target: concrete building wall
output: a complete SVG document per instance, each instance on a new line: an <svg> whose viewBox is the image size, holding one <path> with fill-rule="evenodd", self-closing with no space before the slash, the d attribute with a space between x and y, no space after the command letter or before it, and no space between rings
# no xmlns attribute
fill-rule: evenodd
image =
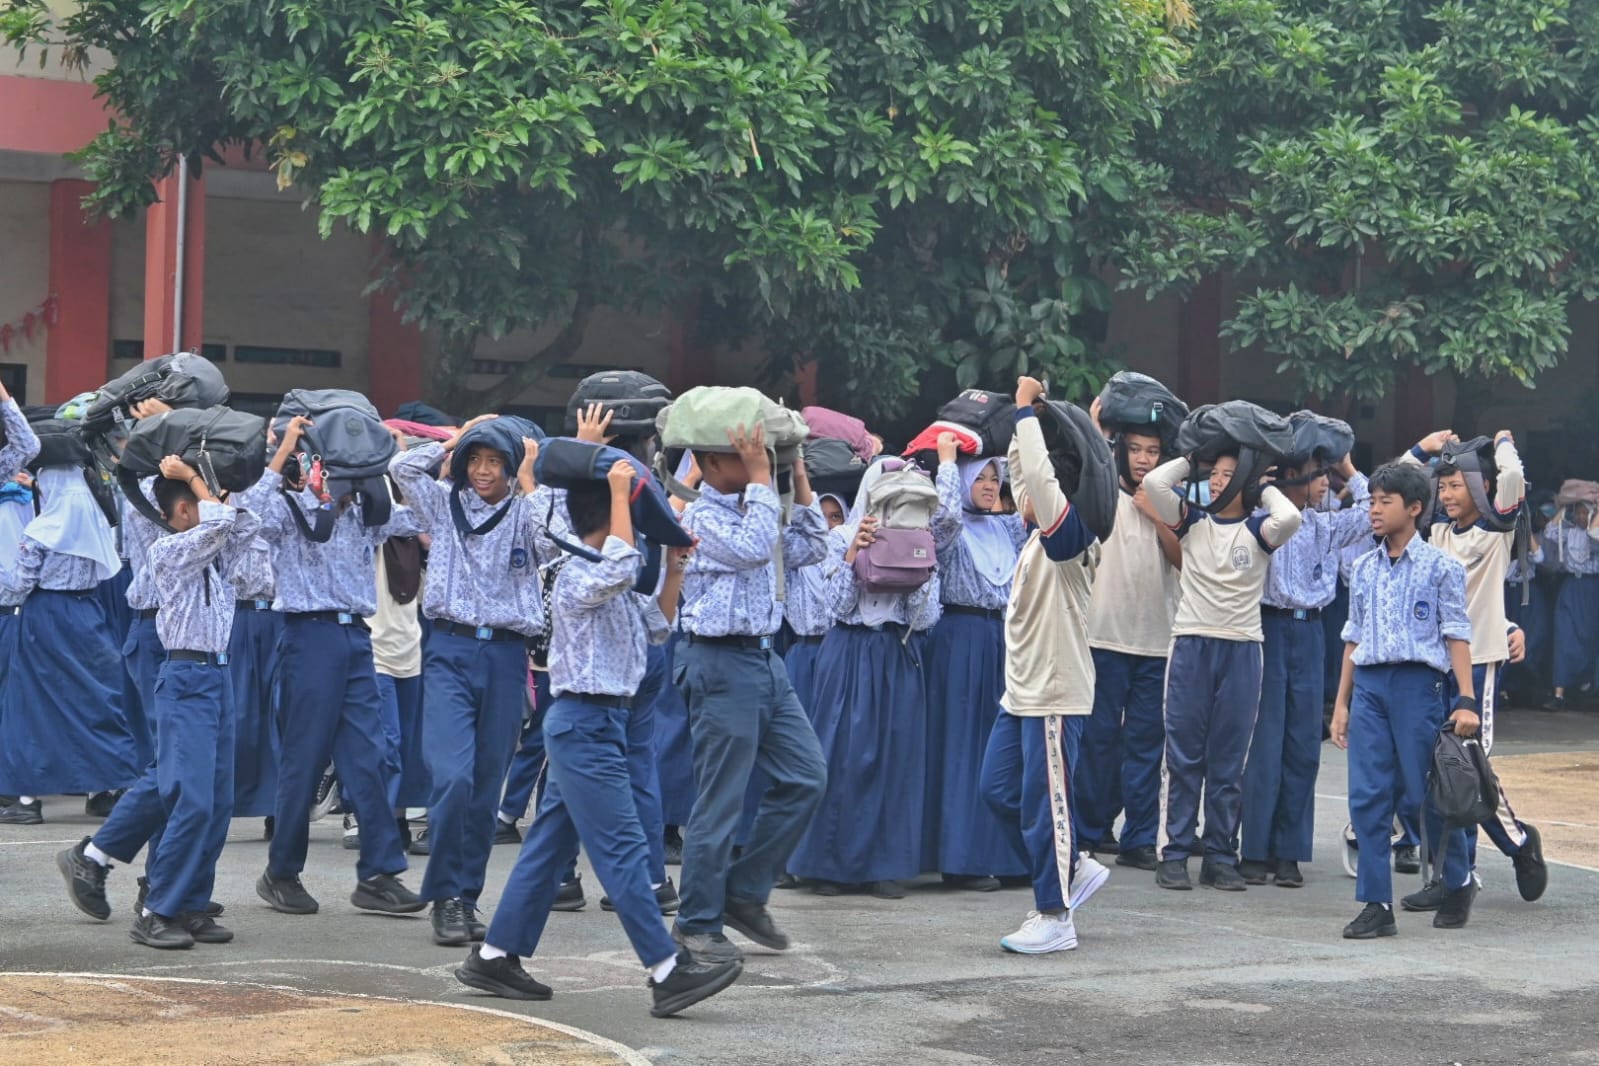
<svg viewBox="0 0 1599 1066"><path fill-rule="evenodd" d="M5 250L0 256L0 324L15 322L49 296L49 185L40 183L0 182L0 244ZM12 338L9 351L0 351L0 364L25 368L26 398L29 402L43 402L46 340L44 329L39 329L31 341L18 334Z"/></svg>

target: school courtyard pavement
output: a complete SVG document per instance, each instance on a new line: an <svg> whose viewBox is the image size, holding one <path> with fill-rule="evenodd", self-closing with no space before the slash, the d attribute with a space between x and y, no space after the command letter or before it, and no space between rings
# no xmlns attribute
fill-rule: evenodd
<svg viewBox="0 0 1599 1066"><path fill-rule="evenodd" d="M1025 890L979 896L920 886L901 902L777 893L776 912L797 946L783 957L751 950L741 983L676 1020L652 1020L642 977L614 916L601 911L592 874L586 912L553 916L544 952L529 968L557 989L551 1003L523 1005L474 995L451 977L464 952L432 946L425 917L394 919L353 910L353 855L342 850L334 818L315 826L306 883L324 904L316 917L280 917L256 900L252 886L265 861L259 821L236 821L216 890L236 942L164 955L132 944L126 935L136 870L112 874L113 921L96 925L67 904L52 856L91 828L78 799L47 800L44 827L0 827L0 1064L18 1066L150 1063L657 1064L940 1064L1360 1064L1597 1063L1599 1051L1599 714L1505 714L1495 760L1523 817L1543 823L1550 850L1574 865L1554 865L1546 898L1528 905L1517 897L1509 863L1485 848L1481 870L1485 886L1465 932L1433 931L1428 915L1400 915L1400 936L1376 942L1343 942L1339 929L1358 911L1338 855L1344 775L1342 754L1325 745L1318 811L1318 854L1303 889L1253 888L1242 894L1158 891L1151 875L1113 867L1111 883L1078 915L1079 950L1038 959L1004 955L996 944L1029 907ZM510 867L515 849L495 849L487 905Z"/></svg>

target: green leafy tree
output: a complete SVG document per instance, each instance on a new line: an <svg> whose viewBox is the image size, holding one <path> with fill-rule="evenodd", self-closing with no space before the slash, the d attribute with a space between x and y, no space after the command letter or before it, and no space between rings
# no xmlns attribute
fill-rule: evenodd
<svg viewBox="0 0 1599 1066"><path fill-rule="evenodd" d="M792 289L849 289L859 278L850 257L869 243L877 227L867 197L831 196L820 204L804 190L828 141L828 57L791 32L785 4L752 0L600 0L566 3L513 0L87 0L58 25L39 0L12 0L3 27L13 40L36 46L57 42L74 58L102 49L114 63L95 83L120 118L81 154L100 208L115 216L152 200L151 178L168 173L180 154L197 167L229 144L265 147L282 187L294 186L317 206L323 234L341 225L387 238L380 283L394 290L409 315L444 335L430 391L437 402L466 409L493 400L464 391L476 339L544 327L553 337L493 392L508 399L575 352L597 307L646 310L673 307L704 286L781 303Z"/></svg>
<svg viewBox="0 0 1599 1066"><path fill-rule="evenodd" d="M1380 396L1406 366L1454 375L1477 392L1509 380L1529 385L1568 351L1570 302L1594 297L1599 279L1596 95L1599 91L1599 5L1572 0L1448 0L1215 0L1200 7L1184 81L1148 139L1147 158L1163 169L1168 196L1155 199L1124 245L1129 284L1154 289L1187 284L1218 268L1239 272L1247 284L1223 331L1239 346L1258 346L1308 394Z"/></svg>

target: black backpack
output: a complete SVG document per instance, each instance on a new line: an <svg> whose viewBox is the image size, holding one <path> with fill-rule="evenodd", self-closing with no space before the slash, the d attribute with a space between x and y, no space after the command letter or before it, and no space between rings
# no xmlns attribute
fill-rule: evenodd
<svg viewBox="0 0 1599 1066"><path fill-rule="evenodd" d="M1189 408L1159 381L1152 377L1132 371L1122 371L1112 375L1099 395L1099 421L1104 428L1112 433L1133 432L1152 433L1159 436L1164 448L1170 449L1174 443L1178 430L1189 413Z"/></svg>
<svg viewBox="0 0 1599 1066"><path fill-rule="evenodd" d="M1439 469L1446 463L1460 470L1484 526L1495 532L1513 534L1512 556L1519 561L1522 578L1522 606L1526 607L1530 601L1531 508L1524 504L1509 515L1501 514L1487 490L1486 478L1497 477L1494 442L1490 438L1481 436L1465 441L1452 441L1445 444L1436 462L1429 467L1432 495L1424 515L1440 515L1439 521L1445 521L1438 500Z"/></svg>
<svg viewBox="0 0 1599 1066"><path fill-rule="evenodd" d="M391 502L385 475L398 446L368 398L352 390L328 389L324 390L292 390L286 394L274 420L274 428L280 438L293 416L305 415L312 421L301 436L302 468L309 475L318 464L326 481L325 496L329 501L351 493L360 506L364 526L378 527L390 520ZM336 515L331 507L318 508L314 524L308 521L300 508L291 503L290 510L303 535L316 542L326 542L332 535Z"/></svg>
<svg viewBox="0 0 1599 1066"><path fill-rule="evenodd" d="M1204 509L1210 513L1218 513L1242 492L1247 506L1253 507L1259 498L1258 481L1286 455L1291 454L1294 446L1293 431L1287 419L1249 401L1233 400L1221 404L1207 405L1194 409L1184 421L1177 434L1176 451L1191 460L1190 484L1200 481L1200 466L1212 464L1222 454L1237 451L1239 467L1225 491Z"/></svg>
<svg viewBox="0 0 1599 1066"><path fill-rule="evenodd" d="M1289 415L1288 420L1294 436L1293 451L1282 458L1284 465L1298 468L1314 462L1337 463L1350 453L1355 443L1355 434L1348 422L1306 410L1299 410Z"/></svg>
<svg viewBox="0 0 1599 1066"><path fill-rule="evenodd" d="M1118 504L1119 482L1114 456L1109 445L1086 411L1063 401L1051 400L1045 402L1040 413L1040 422L1049 456L1061 489L1088 529L1103 542L1112 532Z"/></svg>
<svg viewBox="0 0 1599 1066"><path fill-rule="evenodd" d="M829 493L852 499L858 489L867 465L847 441L819 438L806 441L803 447L803 455L809 480L817 496Z"/></svg>
<svg viewBox="0 0 1599 1066"><path fill-rule="evenodd" d="M967 389L938 409L937 420L972 429L982 444L982 456L1001 457L1006 455L1014 435L1015 409L1013 398L1005 394L977 389Z"/></svg>
<svg viewBox="0 0 1599 1066"><path fill-rule="evenodd" d="M485 535L499 525L514 504L514 493L506 498L504 504L479 526L473 528L466 514L461 499L460 489L467 487L468 462L472 448L480 446L499 452L514 486L518 470L525 457L524 437L542 442L545 438L543 430L535 424L518 416L502 415L476 425L462 434L450 456L449 472L452 485L450 496L452 520L458 531L464 535Z"/></svg>
<svg viewBox="0 0 1599 1066"><path fill-rule="evenodd" d="M568 436L576 435L578 415L591 404L598 403L613 415L608 432L619 436L632 437L648 437L656 435L656 415L673 401L671 390L654 377L638 371L618 370L591 374L579 383L566 408L564 431Z"/></svg>
<svg viewBox="0 0 1599 1066"><path fill-rule="evenodd" d="M137 485L143 477L160 476L160 463L166 455L179 455L199 472L213 492L244 492L260 480L265 466L266 420L259 416L222 407L176 410L136 422L125 446L117 471L117 480L129 504L156 525L171 530Z"/></svg>
<svg viewBox="0 0 1599 1066"><path fill-rule="evenodd" d="M96 397L85 412L83 423L85 433L91 436L106 433L117 421L131 418L129 407L149 399L159 399L173 409L214 407L226 404L231 395L220 369L199 354L180 352L145 361L96 390Z"/></svg>
<svg viewBox="0 0 1599 1066"><path fill-rule="evenodd" d="M40 452L26 465L29 472L36 475L42 468L59 467L80 469L108 523L114 527L120 524L120 514L109 480L102 473L81 430L81 423L49 417L30 419L30 426L40 442ZM30 408L32 414L53 413L53 408Z"/></svg>
<svg viewBox="0 0 1599 1066"><path fill-rule="evenodd" d="M1436 812L1446 829L1474 827L1494 816L1498 806L1500 787L1487 754L1478 737L1461 737L1455 734L1452 725L1445 723L1435 741L1426 784L1426 802L1423 806L1423 823L1429 810ZM1443 855L1431 858L1435 878L1442 867ZM1427 837L1425 830L1422 834L1424 848Z"/></svg>

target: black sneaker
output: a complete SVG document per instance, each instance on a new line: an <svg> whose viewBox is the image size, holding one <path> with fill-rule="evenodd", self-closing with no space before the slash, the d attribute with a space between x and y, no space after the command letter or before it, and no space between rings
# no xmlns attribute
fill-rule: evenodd
<svg viewBox="0 0 1599 1066"><path fill-rule="evenodd" d="M1524 824L1525 840L1513 859L1518 890L1524 900L1530 902L1538 900L1546 891L1548 880L1548 869L1541 850L1541 835L1534 825Z"/></svg>
<svg viewBox="0 0 1599 1066"><path fill-rule="evenodd" d="M1156 873L1156 882L1159 887L1174 890L1188 891L1192 889L1187 860L1164 860L1159 863Z"/></svg>
<svg viewBox="0 0 1599 1066"><path fill-rule="evenodd" d="M430 856L430 846L427 827L425 827L416 836L407 849L409 854L417 856Z"/></svg>
<svg viewBox="0 0 1599 1066"><path fill-rule="evenodd" d="M431 914L432 934L434 943L441 946L461 946L472 942L471 933L467 923L463 901L460 897L434 901Z"/></svg>
<svg viewBox="0 0 1599 1066"><path fill-rule="evenodd" d="M134 907L134 916L138 917L142 914L146 904L149 890L148 877L140 876L137 880L138 890ZM209 901L202 913L212 918L220 917L224 912L224 907L221 903L214 901Z"/></svg>
<svg viewBox="0 0 1599 1066"><path fill-rule="evenodd" d="M1548 711L1564 711L1570 709L1570 705L1566 697L1562 696L1554 696L1542 704L1542 709Z"/></svg>
<svg viewBox="0 0 1599 1066"><path fill-rule="evenodd" d="M790 947L790 939L775 924L765 904L752 901L745 901L727 897L722 918L724 926L730 927L755 943L772 950L783 951ZM903 897L902 889L899 897Z"/></svg>
<svg viewBox="0 0 1599 1066"><path fill-rule="evenodd" d="M1237 868L1237 872L1246 885L1265 885L1271 879L1272 873L1270 864L1264 861L1244 860Z"/></svg>
<svg viewBox="0 0 1599 1066"><path fill-rule="evenodd" d="M514 822L507 822L502 819L496 818L496 826L493 838L492 845L521 845L523 838L517 826Z"/></svg>
<svg viewBox="0 0 1599 1066"><path fill-rule="evenodd" d="M463 911L470 939L474 942L481 943L486 939L487 925L478 918L477 908L475 904L463 900Z"/></svg>
<svg viewBox="0 0 1599 1066"><path fill-rule="evenodd" d="M1237 868L1230 863L1219 861L1212 861L1207 859L1202 864L1200 875L1200 884L1222 891L1238 892L1247 891L1247 884Z"/></svg>
<svg viewBox="0 0 1599 1066"><path fill-rule="evenodd" d="M552 911L569 912L575 912L580 911L587 905L581 881L581 874L575 874L572 880L562 883L559 888L554 902L551 907Z"/></svg>
<svg viewBox="0 0 1599 1066"><path fill-rule="evenodd" d="M255 891L272 909L285 914L306 915L318 913L319 904L305 889L298 875L287 878L275 878L266 871L258 880Z"/></svg>
<svg viewBox="0 0 1599 1066"><path fill-rule="evenodd" d="M664 981L658 982L651 978L649 984L653 1000L651 1015L658 1018L669 1017L722 991L735 982L742 972L742 963L735 961L716 963L696 959L686 951L680 951L676 966Z"/></svg>
<svg viewBox="0 0 1599 1066"><path fill-rule="evenodd" d="M1399 845L1393 848L1393 868L1396 873L1407 875L1420 874L1420 861L1417 845Z"/></svg>
<svg viewBox="0 0 1599 1066"><path fill-rule="evenodd" d="M214 918L204 913L190 913L182 916L179 922L197 944L223 944L231 942L234 938L234 932L216 922Z"/></svg>
<svg viewBox="0 0 1599 1066"><path fill-rule="evenodd" d="M412 914L426 909L427 903L405 886L396 874L382 874L370 879L359 881L350 898L353 905L358 908L391 914Z"/></svg>
<svg viewBox="0 0 1599 1066"><path fill-rule="evenodd" d="M665 865L681 865L683 860L683 844L681 838L675 834L667 836L664 842Z"/></svg>
<svg viewBox="0 0 1599 1066"><path fill-rule="evenodd" d="M1115 865L1153 872L1159 868L1159 858L1155 847L1146 845L1122 850L1117 854Z"/></svg>
<svg viewBox="0 0 1599 1066"><path fill-rule="evenodd" d="M130 938L137 943L159 949L187 949L193 947L195 940L181 924L155 914L142 915L136 919L130 931Z"/></svg>
<svg viewBox="0 0 1599 1066"><path fill-rule="evenodd" d="M122 790L96 792L88 796L85 801L85 815L89 817L104 819L108 817L122 794Z"/></svg>
<svg viewBox="0 0 1599 1066"><path fill-rule="evenodd" d="M1415 912L1437 911L1443 903L1446 893L1440 880L1435 879L1427 883L1423 889L1402 898L1401 905L1406 911Z"/></svg>
<svg viewBox="0 0 1599 1066"><path fill-rule="evenodd" d="M887 900L897 900L904 899L906 894L903 886L898 881L890 880L872 882L869 893L875 898Z"/></svg>
<svg viewBox="0 0 1599 1066"><path fill-rule="evenodd" d="M702 934L694 934L686 933L674 924L671 934L676 943L698 960L713 963L742 962L743 958L742 951L721 932Z"/></svg>
<svg viewBox="0 0 1599 1066"><path fill-rule="evenodd" d="M1293 861L1278 861L1274 877L1275 883L1278 887L1289 888L1299 888L1304 886L1304 878L1297 862Z"/></svg>
<svg viewBox="0 0 1599 1066"><path fill-rule="evenodd" d="M504 998L528 1001L546 1001L552 998L552 989L528 975L517 957L508 955L486 961L481 957L480 948L473 946L465 963L454 971L457 980L466 986Z"/></svg>
<svg viewBox="0 0 1599 1066"><path fill-rule="evenodd" d="M80 912L99 921L106 921L112 912L104 889L109 868L86 857L85 850L92 838L86 836L76 845L57 854L56 863L65 880L69 897Z"/></svg>
<svg viewBox="0 0 1599 1066"><path fill-rule="evenodd" d="M1343 938L1361 940L1392 936L1397 935L1397 925L1391 908L1378 903L1368 903L1356 918L1344 927Z"/></svg>
<svg viewBox="0 0 1599 1066"><path fill-rule="evenodd" d="M43 823L42 812L42 801L37 798L28 803L17 802L0 809L0 824L19 825L35 825Z"/></svg>
<svg viewBox="0 0 1599 1066"><path fill-rule="evenodd" d="M672 881L670 877L661 885L653 891L662 916L670 916L676 914L680 905L680 899ZM600 903L601 909L608 912L614 912L616 908L609 895L602 895Z"/></svg>
<svg viewBox="0 0 1599 1066"><path fill-rule="evenodd" d="M1461 888L1450 890L1445 893L1443 900L1434 917L1433 926L1440 929L1458 929L1466 926L1474 899L1478 891L1475 876L1469 878L1467 884Z"/></svg>
<svg viewBox="0 0 1599 1066"><path fill-rule="evenodd" d="M270 842L273 838L275 831L275 816L267 816L264 818L263 833L263 840Z"/></svg>
<svg viewBox="0 0 1599 1066"><path fill-rule="evenodd" d="M781 874L774 885L774 889L785 890L792 890L801 888L803 884L802 880L791 873L786 872Z"/></svg>

